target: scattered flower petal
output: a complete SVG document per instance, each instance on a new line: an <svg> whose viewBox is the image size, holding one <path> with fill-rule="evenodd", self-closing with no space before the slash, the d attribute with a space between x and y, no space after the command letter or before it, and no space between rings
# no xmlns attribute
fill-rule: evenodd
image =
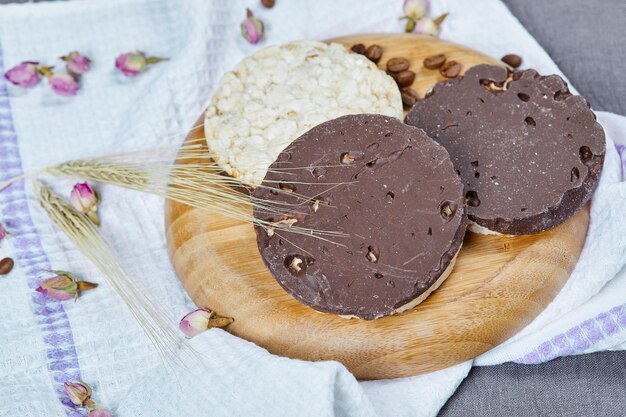
<svg viewBox="0 0 626 417"><path fill-rule="evenodd" d="M403 9L406 17L415 21L420 19L425 16L428 10L429 6L429 0L405 0L404 2Z"/></svg>
<svg viewBox="0 0 626 417"><path fill-rule="evenodd" d="M135 51L122 54L117 57L115 63L116 68L124 75L128 77L134 77L144 72L147 68L150 65L158 63L168 59L169 58L147 57L143 51Z"/></svg>
<svg viewBox="0 0 626 417"><path fill-rule="evenodd" d="M232 318L219 316L212 310L204 308L200 308L191 312L184 316L179 325L180 330L188 337L193 337L213 327L226 327L234 321Z"/></svg>
<svg viewBox="0 0 626 417"><path fill-rule="evenodd" d="M38 62L25 61L7 71L4 76L7 80L15 85L26 88L36 85L40 79L40 73L38 70Z"/></svg>
<svg viewBox="0 0 626 417"><path fill-rule="evenodd" d="M246 19L242 22L241 27L241 31L242 35L248 42L252 44L256 44L263 38L264 34L264 23L259 19L255 17L250 9L247 9L247 15Z"/></svg>
<svg viewBox="0 0 626 417"><path fill-rule="evenodd" d="M73 76L68 73L62 72L57 72L48 77L48 82L53 91L58 94L64 96L72 96L76 95L79 88L78 82Z"/></svg>
<svg viewBox="0 0 626 417"><path fill-rule="evenodd" d="M90 406L94 405L91 399L92 391L88 384L81 381L72 382L64 381L64 387L68 397L72 403L78 406Z"/></svg>
<svg viewBox="0 0 626 417"><path fill-rule="evenodd" d="M92 411L87 414L87 417L112 417L112 415L109 410L101 408L100 409L96 409Z"/></svg>
<svg viewBox="0 0 626 417"><path fill-rule="evenodd" d="M97 284L84 281L76 281L73 275L70 272L54 270L56 271L49 271L57 274L57 276L43 280L35 291L42 293L47 297L54 300L63 301L71 299L77 299L80 291L86 291L97 287Z"/></svg>
<svg viewBox="0 0 626 417"><path fill-rule="evenodd" d="M87 57L81 54L77 51L74 51L66 56L59 58L66 62L66 67L69 72L76 75L81 75L89 71L90 69L91 60Z"/></svg>
<svg viewBox="0 0 626 417"><path fill-rule="evenodd" d="M97 214L98 202L98 195L87 182L75 184L70 195L70 203L77 211L86 214L91 219L94 224L99 225L99 219Z"/></svg>

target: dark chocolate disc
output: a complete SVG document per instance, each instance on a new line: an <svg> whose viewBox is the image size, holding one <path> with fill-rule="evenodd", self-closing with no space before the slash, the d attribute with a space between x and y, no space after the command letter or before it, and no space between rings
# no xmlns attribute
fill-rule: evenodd
<svg viewBox="0 0 626 417"><path fill-rule="evenodd" d="M570 94L565 82L557 75L541 76L534 70L516 71L509 79L507 69L497 66L480 65L469 69L462 78L441 82L422 100L417 102L405 119L408 124L424 129L426 133L446 148L464 183L469 219L481 226L496 232L516 235L537 233L552 228L569 218L589 200L598 182L604 159L605 147L604 132L584 98Z"/></svg>
<svg viewBox="0 0 626 417"><path fill-rule="evenodd" d="M256 226L258 248L266 265L283 288L296 299L318 311L371 319L391 314L420 301L420 295L425 296L445 278L461 245L466 226L463 187L446 150L427 136L422 130L406 125L396 118L370 114L344 116L316 126L293 142L271 166L262 184L252 195L261 200L292 204L282 215L255 209L255 217L271 222L296 220L295 226L321 231L341 232L347 236L327 236L323 238Z"/></svg>

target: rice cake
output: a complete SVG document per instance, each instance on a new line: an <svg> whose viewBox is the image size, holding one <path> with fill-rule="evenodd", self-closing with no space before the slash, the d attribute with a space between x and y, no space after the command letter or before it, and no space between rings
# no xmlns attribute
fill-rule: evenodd
<svg viewBox="0 0 626 417"><path fill-rule="evenodd" d="M318 124L347 114L364 113L376 113L399 118L403 118L403 108L399 90L393 79L362 55L348 52L342 45L308 41L295 41L283 45L266 47L241 61L234 69L224 75L205 114L204 126L207 143L216 163L230 175L252 186L260 184L269 166L278 156L280 152L296 138Z"/></svg>

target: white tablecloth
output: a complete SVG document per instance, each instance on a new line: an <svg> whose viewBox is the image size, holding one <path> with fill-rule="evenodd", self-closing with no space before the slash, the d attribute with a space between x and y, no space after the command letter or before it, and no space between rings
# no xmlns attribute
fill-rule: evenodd
<svg viewBox="0 0 626 417"><path fill-rule="evenodd" d="M469 371L472 361L432 374L398 380L359 382L341 365L334 362L310 363L271 356L262 349L220 330L212 330L191 341L203 355L203 369L173 377L166 373L154 348L94 266L49 222L21 182L0 194L0 218L16 236L0 247L0 257L11 256L17 260L16 271L0 280L0 417L77 416L85 414L69 406L61 385L66 380L82 379L93 385L95 402L111 409L117 417L256 416L434 416ZM0 180L53 163L81 157L161 145L180 141L206 105L221 74L258 47L247 44L237 33L247 5L267 22L267 44L302 38L321 39L357 33L402 31L402 0L280 1L273 10L262 9L256 0L152 0L94 0L0 6L0 67L2 72L24 60L36 60L61 66L56 57L76 49L93 58L93 69L83 79L81 92L74 98L57 97L44 85L25 92L0 80ZM558 356L624 347L626 339L626 224L623 220L626 190L613 141L625 143L626 120L614 114L597 114L609 137L604 175L593 202L588 240L575 272L557 298L531 325L507 342L473 361L477 366L512 361L538 363ZM100 186L102 233L111 241L126 268L146 294L177 318L194 308L172 270L165 246L162 199L108 186ZM523 56L526 64L546 73L560 73L558 67L498 0L434 1L433 15L449 11L441 36L497 57L513 51ZM33 291L49 269L64 269L102 285L74 302L57 303L43 298ZM170 58L136 79L125 79L114 70L113 61L118 54L137 49ZM74 181L46 178L59 193L67 196Z"/></svg>

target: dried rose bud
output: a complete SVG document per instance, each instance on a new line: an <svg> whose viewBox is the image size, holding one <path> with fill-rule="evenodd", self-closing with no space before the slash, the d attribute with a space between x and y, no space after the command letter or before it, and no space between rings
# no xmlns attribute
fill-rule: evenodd
<svg viewBox="0 0 626 417"><path fill-rule="evenodd" d="M63 72L55 73L48 77L48 82L52 90L56 93L63 96L72 96L76 95L79 88L78 82L73 76L68 73Z"/></svg>
<svg viewBox="0 0 626 417"><path fill-rule="evenodd" d="M128 77L134 77L146 71L148 66L154 64L167 60L169 58L147 57L145 53L141 51L135 51L122 54L117 57L115 63L116 68L124 75Z"/></svg>
<svg viewBox="0 0 626 417"><path fill-rule="evenodd" d="M406 17L415 21L420 19L425 16L428 10L429 6L429 0L405 0L404 2L403 9Z"/></svg>
<svg viewBox="0 0 626 417"><path fill-rule="evenodd" d="M426 17L422 18L416 22L415 26L412 30L413 33L431 36L437 36L440 30L441 24L446 18L448 14L446 13L433 20Z"/></svg>
<svg viewBox="0 0 626 417"><path fill-rule="evenodd" d="M38 62L27 61L21 63L7 71L4 76L8 81L15 85L26 88L34 86L39 82L41 74L38 69Z"/></svg>
<svg viewBox="0 0 626 417"><path fill-rule="evenodd" d="M247 9L247 16L245 20L241 23L241 31L242 35L248 42L252 44L256 44L263 38L264 34L264 23L259 19L255 17L250 9Z"/></svg>
<svg viewBox="0 0 626 417"><path fill-rule="evenodd" d="M98 203L98 195L87 182L75 184L70 195L70 203L77 211L86 214L91 219L94 224L99 225L100 223L97 213Z"/></svg>
<svg viewBox="0 0 626 417"><path fill-rule="evenodd" d="M54 270L49 272L57 274L57 276L42 281L36 291L41 293L51 299L62 301L72 299L77 299L81 291L87 291L97 287L97 284L84 281L76 281L72 273L65 271Z"/></svg>
<svg viewBox="0 0 626 417"><path fill-rule="evenodd" d="M92 411L88 413L86 417L112 417L112 415L109 410L101 408Z"/></svg>
<svg viewBox="0 0 626 417"><path fill-rule="evenodd" d="M68 397L73 404L79 406L88 406L92 407L95 405L91 399L92 390L87 383L81 381L71 382L64 382L64 387Z"/></svg>
<svg viewBox="0 0 626 417"><path fill-rule="evenodd" d="M76 75L81 75L89 71L91 62L89 58L83 55L76 51L74 51L69 54L65 56L60 57L60 59L66 62L66 67L69 72Z"/></svg>
<svg viewBox="0 0 626 417"><path fill-rule="evenodd" d="M9 236L10 234L2 223L0 223L0 242Z"/></svg>
<svg viewBox="0 0 626 417"><path fill-rule="evenodd" d="M407 22L405 26L405 31L406 33L410 33L414 30L416 25L416 21L412 19L408 18L407 17Z"/></svg>
<svg viewBox="0 0 626 417"><path fill-rule="evenodd" d="M214 311L205 308L201 308L193 311L184 316L179 325L180 330L188 337L193 337L211 328L217 327L222 328L227 326L234 321L232 318L218 316Z"/></svg>

